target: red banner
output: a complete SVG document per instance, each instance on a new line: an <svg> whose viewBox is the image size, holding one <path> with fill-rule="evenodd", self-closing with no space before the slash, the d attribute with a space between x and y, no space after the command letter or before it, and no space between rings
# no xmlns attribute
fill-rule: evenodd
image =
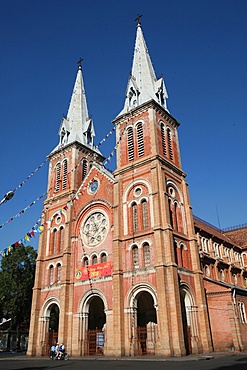
<svg viewBox="0 0 247 370"><path fill-rule="evenodd" d="M112 262L106 262L104 263L98 264L81 268L77 268L75 272L75 279L78 280L84 280L96 278L104 276L108 276L112 274Z"/></svg>

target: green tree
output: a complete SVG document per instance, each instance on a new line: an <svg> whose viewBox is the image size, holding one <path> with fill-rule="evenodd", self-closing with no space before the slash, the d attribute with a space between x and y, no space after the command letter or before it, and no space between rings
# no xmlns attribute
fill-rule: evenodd
<svg viewBox="0 0 247 370"><path fill-rule="evenodd" d="M17 333L17 338L20 339L20 329L29 327L31 307L32 297L32 289L34 284L35 268L37 253L32 246L25 246L21 244L9 253L10 254L4 256L0 262L0 298L2 314L6 319L11 318L11 330L15 330ZM20 342L20 341L19 339L17 346Z"/></svg>

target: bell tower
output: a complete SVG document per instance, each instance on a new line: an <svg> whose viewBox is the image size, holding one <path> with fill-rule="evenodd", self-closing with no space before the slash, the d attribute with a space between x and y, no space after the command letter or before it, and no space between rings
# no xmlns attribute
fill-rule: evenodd
<svg viewBox="0 0 247 370"><path fill-rule="evenodd" d="M139 16L138 20L131 74L128 81L123 109L113 122L116 127L116 139L119 144L117 150L117 168L115 172L114 240L113 305L116 355L123 355L128 349L131 354L136 354L136 327L148 327L150 320L158 330L155 354L168 356L175 355L179 356L187 354L189 345L195 352L210 350L211 344L204 292L187 183L181 165L178 134L179 122L169 113L167 106L168 96L164 80L156 77L149 53L145 42ZM191 306L196 307L195 320L192 336L188 334L189 318L184 318L184 298L187 293L191 298ZM143 297L150 296L150 304L153 308L152 319L145 313L140 314ZM129 341L129 334L126 330L127 326L132 334L132 342L127 350L123 345ZM128 292L128 299L123 300L124 292ZM143 289L138 288L138 283L141 279ZM188 285L192 291L188 292Z"/></svg>
<svg viewBox="0 0 247 370"><path fill-rule="evenodd" d="M89 117L83 80L81 60L80 61L67 115L62 118L59 130L59 143L48 156L49 160L49 165L47 198L44 203L43 216L42 222L44 229L40 236L36 269L35 284L33 290L32 310L29 340L28 355L43 355L47 353L47 348L41 348L39 343L49 343L50 338L47 337L50 331L58 332L58 325L54 328L49 328L52 311L58 312L59 320L59 336L53 339L61 341L68 337L67 345L71 347L72 335L72 322L67 313L73 311L74 284L73 263L74 252L72 247L73 233L73 219L75 212L73 207L68 207L69 202L73 203L75 196L88 173L93 163L102 163L104 158L100 152L95 146L93 141L95 134L93 120ZM54 303L49 305L49 297L54 297ZM46 313L40 318L41 306Z"/></svg>

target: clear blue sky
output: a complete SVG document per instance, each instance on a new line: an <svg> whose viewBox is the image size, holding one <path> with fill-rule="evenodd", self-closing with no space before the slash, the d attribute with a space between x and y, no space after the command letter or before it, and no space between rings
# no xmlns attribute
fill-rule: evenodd
<svg viewBox="0 0 247 370"><path fill-rule="evenodd" d="M187 175L193 213L216 226L225 227L246 223L247 197L246 187L247 127L247 0L241 0L84 0L0 0L0 43L1 49L0 74L1 167L0 195L1 199L6 192L15 188L40 165L58 143L58 131L62 116L67 111L77 70L77 62L80 57L84 57L83 72L89 111L93 118L97 134L95 145L113 128L111 122L123 107L125 91L132 61L136 27L134 19L138 13L142 14L142 27L157 77L163 74L169 95L168 108L172 115L180 122L179 135L183 168ZM47 163L17 191L13 199L0 207L0 226L47 191ZM22 215L0 229L0 250L19 240L29 231L41 214L43 201L39 201ZM114 147L114 137L100 147L106 158ZM37 246L37 238L32 238L30 244ZM114 169L114 161L110 167Z"/></svg>

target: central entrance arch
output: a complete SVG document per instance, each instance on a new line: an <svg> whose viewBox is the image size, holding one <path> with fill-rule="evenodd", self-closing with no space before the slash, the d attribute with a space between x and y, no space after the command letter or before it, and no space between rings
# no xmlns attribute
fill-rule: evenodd
<svg viewBox="0 0 247 370"><path fill-rule="evenodd" d="M106 302L105 298L100 291L96 290L87 293L82 300L82 305L81 316L83 321L82 328L82 336L84 340L85 345L83 354L91 356L92 355L103 355L104 353L105 338L106 318L105 309L106 311Z"/></svg>

